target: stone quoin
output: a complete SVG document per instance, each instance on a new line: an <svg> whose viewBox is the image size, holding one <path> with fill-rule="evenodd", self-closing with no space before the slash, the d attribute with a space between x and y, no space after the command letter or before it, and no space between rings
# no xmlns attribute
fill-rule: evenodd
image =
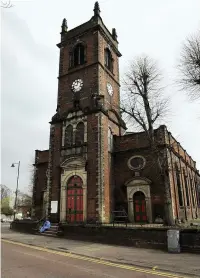
<svg viewBox="0 0 200 278"><path fill-rule="evenodd" d="M200 217L200 200L198 188L200 181L200 176L195 163L168 130L166 126L161 126L155 130L155 134L162 158L165 162L164 172L160 173L156 158L151 151L144 132L126 132L126 126L120 114L120 97L119 60L121 54L118 48L118 36L115 28L110 32L104 24L101 17L99 3L95 2L94 13L90 20L70 30L66 19L63 20L61 28L61 41L57 45L60 52L57 105L57 109L50 122L50 132L49 149L43 151L35 150L35 172L33 194L33 215L39 218L50 215L51 221L77 223L95 221L107 223L111 221L113 211L125 210L131 223L156 223L166 221L171 224L177 221L186 221Z"/></svg>

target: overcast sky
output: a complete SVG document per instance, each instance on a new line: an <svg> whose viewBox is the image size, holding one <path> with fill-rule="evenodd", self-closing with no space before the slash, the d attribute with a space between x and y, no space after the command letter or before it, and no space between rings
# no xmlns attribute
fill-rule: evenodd
<svg viewBox="0 0 200 278"><path fill-rule="evenodd" d="M30 166L33 162L35 149L48 149L49 143L49 122L56 109L59 56L59 49L55 46L60 40L60 28L62 20L66 17L69 29L73 28L89 20L93 14L94 0L71 0L25 0L21 1L11 0L13 7L9 9L1 9L1 42L1 66L2 74L1 78L2 132L2 171L1 182L14 190L16 185L17 168L10 168L11 163L21 161L20 178L19 188L25 191L30 181ZM186 37L200 29L200 0L169 0L165 1L157 0L104 0L99 1L102 19L110 31L114 26L118 32L119 49L123 55L120 59L120 73L122 77L128 62L134 57L144 53L157 60L163 71L167 88L166 92L172 100L171 115L166 122L168 128L197 163L200 170L200 103L189 103L187 97L173 85L176 74L176 68L182 43Z"/></svg>

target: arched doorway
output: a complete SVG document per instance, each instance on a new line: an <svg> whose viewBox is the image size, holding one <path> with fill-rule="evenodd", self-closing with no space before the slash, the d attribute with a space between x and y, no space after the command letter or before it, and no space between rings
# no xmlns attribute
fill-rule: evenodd
<svg viewBox="0 0 200 278"><path fill-rule="evenodd" d="M67 212L66 214L67 218L67 222L82 222L83 220L83 182L81 178L79 176L75 175L68 180L67 187Z"/></svg>
<svg viewBox="0 0 200 278"><path fill-rule="evenodd" d="M134 212L134 216L135 222L139 223L143 223L147 222L147 217L146 206L146 202L144 193L140 191L137 191L133 196Z"/></svg>

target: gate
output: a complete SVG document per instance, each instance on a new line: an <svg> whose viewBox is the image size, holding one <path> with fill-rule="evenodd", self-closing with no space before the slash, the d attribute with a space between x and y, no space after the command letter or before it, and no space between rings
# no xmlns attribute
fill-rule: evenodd
<svg viewBox="0 0 200 278"><path fill-rule="evenodd" d="M83 184L82 179L78 176L72 176L68 182L67 189L67 222L73 223L82 222L83 222L83 187L82 189Z"/></svg>

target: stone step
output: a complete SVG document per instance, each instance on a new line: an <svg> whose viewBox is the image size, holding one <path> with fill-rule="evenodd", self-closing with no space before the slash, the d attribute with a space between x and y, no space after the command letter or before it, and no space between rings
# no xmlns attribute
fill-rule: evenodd
<svg viewBox="0 0 200 278"><path fill-rule="evenodd" d="M49 231L50 230L56 230L57 232L58 228L59 227L50 227Z"/></svg>
<svg viewBox="0 0 200 278"><path fill-rule="evenodd" d="M57 230L52 230L50 229L43 232L44 233L37 232L37 234L41 235L52 236L56 237L57 235Z"/></svg>
<svg viewBox="0 0 200 278"><path fill-rule="evenodd" d="M37 234L45 236L49 236L56 237L57 236L58 228L58 223L55 223L51 224L51 225L50 229L47 230L42 233L40 233L39 230Z"/></svg>
<svg viewBox="0 0 200 278"><path fill-rule="evenodd" d="M50 229L43 232L46 233L55 233L56 235L57 231L58 230L54 230Z"/></svg>

